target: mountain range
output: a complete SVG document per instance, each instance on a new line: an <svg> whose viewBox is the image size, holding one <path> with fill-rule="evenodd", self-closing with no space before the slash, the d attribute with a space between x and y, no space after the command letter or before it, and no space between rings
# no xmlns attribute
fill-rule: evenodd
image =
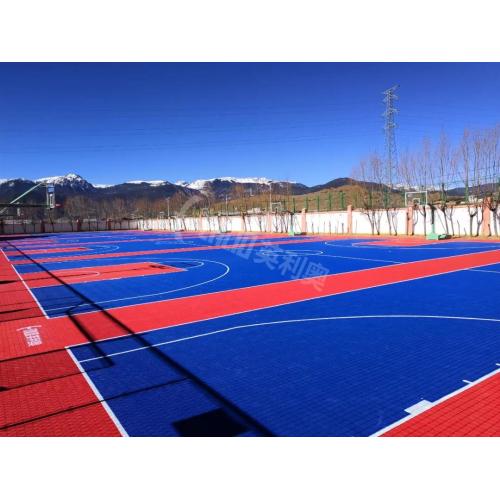
<svg viewBox="0 0 500 500"><path fill-rule="evenodd" d="M327 183L310 187L298 182L272 180L260 177L250 178L226 177L207 179L201 179L190 182L184 181L171 182L166 180L133 180L113 185L93 184L77 174L71 173L63 176L46 177L33 180L19 178L13 179L0 179L0 202L8 202L39 183L44 182L55 184L57 201L63 201L69 197L82 195L95 199L122 197L127 198L147 198L153 200L170 197L176 194L184 196L198 195L216 200L221 200L225 198L249 196L265 193L299 195L355 183L354 179L346 178L335 179ZM43 190L35 190L31 196L34 201L42 201L44 194Z"/></svg>
<svg viewBox="0 0 500 500"><path fill-rule="evenodd" d="M299 196L318 193L317 199L323 196L320 192L340 191L353 193L357 192L359 187L366 188L375 193L381 189L380 185L370 182L365 182L346 177L334 179L326 183L310 186L297 182L273 180L260 177L223 177L208 179L201 179L190 182L184 181L171 182L166 180L133 180L113 185L93 184L77 174L71 173L63 176L46 177L33 180L19 178L11 179L0 179L0 203L6 204L41 183L54 184L56 194L56 202L59 206L51 215L58 217L64 216L73 217L81 215L89 217L91 213L98 217L146 217L170 210L174 212L186 206L196 210L208 207L219 208L230 201L237 206L252 206L268 199L268 195L272 195L274 200L281 200L280 196L296 196L298 200L306 197L306 206L308 196ZM36 205L44 205L46 196L45 189L35 189L22 199L21 203ZM28 217L44 217L44 208L34 207L16 213ZM447 191L448 196L463 197L465 189L460 187ZM497 187L488 184L480 187L480 192L493 191ZM391 192L402 194L405 188L401 186L393 188ZM6 214L13 214L11 208Z"/></svg>

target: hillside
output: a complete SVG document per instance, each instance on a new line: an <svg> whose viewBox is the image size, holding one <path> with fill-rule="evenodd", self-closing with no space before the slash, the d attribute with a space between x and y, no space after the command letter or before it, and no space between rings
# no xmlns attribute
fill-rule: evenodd
<svg viewBox="0 0 500 500"><path fill-rule="evenodd" d="M349 204L359 208L368 202L367 196L373 196L372 202L381 204L381 186L370 182L365 182L346 177L334 179L326 183L310 186L297 182L281 181L258 177L252 178L224 177L208 179L199 179L191 182L183 181L172 182L165 180L132 180L113 185L93 184L79 175L71 173L63 176L46 177L34 180L22 179L0 179L0 203L7 203L42 181L54 184L56 191L56 202L62 206L47 214L53 217L121 218L126 217L148 217L179 213L196 213L202 209L209 209L211 213L217 213L268 210L271 202L274 209L299 211L303 208L310 210L344 209ZM21 211L10 210L5 214L27 218L47 215L42 208L25 208ZM40 204L45 203L45 189L36 189L24 199L23 203ZM390 198L399 205L403 203L402 189L393 189ZM446 192L449 197L463 198L465 188L456 188ZM486 191L495 186L484 185Z"/></svg>
<svg viewBox="0 0 500 500"><path fill-rule="evenodd" d="M70 173L63 176L46 177L34 180L17 178L9 179L0 179L0 199L5 202L17 196L37 183L44 181L55 184L59 199L64 199L69 196L78 195L92 196L98 198L109 196L145 196L155 198L172 196L177 193L188 195L198 194L213 199L225 199L226 196L234 198L241 197L250 197L271 192L286 195L299 195L316 192L326 189L343 187L359 182L349 178L338 178L323 184L310 187L298 182L272 180L265 178L248 178L224 177L209 179L201 179L190 182L184 181L171 182L166 180L133 180L113 185L107 185L93 184L77 174ZM42 194L35 192L32 196L40 198Z"/></svg>

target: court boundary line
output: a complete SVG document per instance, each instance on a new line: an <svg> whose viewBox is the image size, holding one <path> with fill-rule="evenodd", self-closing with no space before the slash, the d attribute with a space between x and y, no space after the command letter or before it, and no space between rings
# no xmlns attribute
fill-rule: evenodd
<svg viewBox="0 0 500 500"><path fill-rule="evenodd" d="M65 283L65 282L52 285L46 285L36 286L32 288L38 289L47 288L53 286L64 286L83 283L90 283L95 282L93 281L87 281L85 282L69 283ZM89 273L85 274L85 276L97 276L101 275L101 273L96 271L94 272L89 274ZM57 278L61 279L66 277L68 276L57 276ZM40 279L45 279L43 278L37 278ZM95 281L99 281L100 280L95 280ZM76 268L72 268L70 269L74 269Z"/></svg>
<svg viewBox="0 0 500 500"><path fill-rule="evenodd" d="M447 248L446 246L438 246L441 244L427 244L408 246L384 245L380 244L374 245L369 245L363 244L367 242L361 242L359 243L353 243L350 245L344 245L345 247L368 248L375 249L380 248L384 249L411 250L448 250L452 249L465 250L471 249L484 248L484 246L475 246L465 247L451 246ZM490 241L483 243L493 245L495 246L489 250L495 250L500 248L500 243ZM463 242L456 242L458 243L463 245ZM335 245L327 245L330 246L337 246ZM475 241L470 243L476 243Z"/></svg>
<svg viewBox="0 0 500 500"><path fill-rule="evenodd" d="M185 298L209 296L216 293L227 292L256 288L256 287L276 284L285 283L291 283L304 280L305 278L296 278L295 279L252 285L245 287L239 287L226 290L221 290L183 297L171 298L156 300L139 304L125 305L113 307L106 309L108 311L145 304L164 302ZM333 274L327 276L334 276L348 274L368 270L376 269L383 266L376 267L358 270L346 271L347 272ZM81 313L76 313L79 315L94 313L97 311L86 311ZM288 302L284 304L280 304L277 306L268 306L271 307L277 307L291 303L302 302L300 301L296 301L294 302ZM127 299L112 299L112 301L125 300ZM331 295L325 295L317 298L327 297ZM93 302L96 304L101 304L105 302ZM138 298L143 296L138 296L130 298ZM56 310L54 309L47 309L47 311ZM164 293L172 293L170 292L161 292ZM314 300L312 299L303 299L306 300ZM307 279L315 279L314 278L306 278ZM349 292L341 292L345 294ZM413 261L408 263L408 264L413 263ZM180 291L181 289L173 291ZM400 264L406 264L405 262ZM266 309L266 307L261 309Z"/></svg>
<svg viewBox="0 0 500 500"><path fill-rule="evenodd" d="M344 259L360 260L364 261L383 262L393 264L405 264L413 262L420 262L418 261L403 262L401 261L395 261L380 259L374 259L358 257L354 257L335 255L323 254L323 256L328 257Z"/></svg>
<svg viewBox="0 0 500 500"><path fill-rule="evenodd" d="M359 319L387 319L391 318L402 319L423 318L428 319L447 320L470 321L500 322L500 319L494 318L461 317L451 316L418 315L366 315L362 316L329 317L311 318L303 318L291 320L283 320L242 325L235 326L195 335L144 346L139 348L131 349L108 354L101 356L79 360L78 363L84 363L94 361L105 358L119 356L149 349L215 335L226 332L250 328L280 324L288 324L315 321L350 320ZM418 416L422 415L449 399L500 373L500 368L498 368L472 381L467 381L464 386L457 389L431 402L429 406L423 411L415 413L411 413L404 417L388 425L372 434L366 437L380 437L387 432ZM71 353L74 360L78 359ZM70 351L71 347L66 347ZM495 365L500 366L500 362Z"/></svg>
<svg viewBox="0 0 500 500"><path fill-rule="evenodd" d="M6 256L4 250L0 249L7 263L10 265L17 276L35 302L40 311L45 318L45 319L49 320L51 319L46 312L44 308L43 308L38 300L26 283L15 267Z"/></svg>
<svg viewBox="0 0 500 500"><path fill-rule="evenodd" d="M107 254L97 253L98 249L94 251L92 248L89 248L87 253L82 254L70 255L68 256L64 255L60 256L61 258L68 257L84 257L92 255L105 255ZM100 245L95 245L93 246L108 247L115 247L110 250L119 250L121 246L117 245L107 245L104 244ZM34 261L38 260L34 258L27 252L21 249L21 253L28 257L28 259ZM23 261L23 259L14 260L8 259L14 266L16 262ZM75 260L79 259L73 259L72 260L50 261L48 262L63 262ZM32 263L32 262L28 263L22 263L16 265L28 265ZM56 257L47 257L53 259L58 259L57 255ZM18 251L19 251L18 247L13 247ZM55 253L65 253L63 252L52 252ZM90 259L80 259L81 260L92 260ZM41 262L42 265L46 262ZM46 257L41 257L42 259ZM106 250L106 248L103 249Z"/></svg>
<svg viewBox="0 0 500 500"><path fill-rule="evenodd" d="M483 252L476 252L472 255L478 255L494 251L499 251L499 261L494 264L480 264L461 269L449 271L445 271L426 276L421 276L382 284L359 288L342 292L337 292L317 297L313 297L301 300L288 302L258 309L266 309L269 307L278 307L284 305L319 299L341 294L355 292L375 288L422 279L469 270L478 267L485 267L489 265L494 265L500 262L500 250L487 250ZM398 266L404 265L421 263L426 261L433 262L443 259L447 259L461 257L466 257L472 254L456 255L401 263L397 263L393 265L375 267L362 270L354 270L327 276L337 276L377 269L382 268L386 269L390 268L393 269ZM233 288L225 291L227 292L254 288L262 286L284 283L292 283L299 281L313 280L318 277L312 277L310 278L299 278L286 281L282 281L266 284L251 285L246 287ZM137 304L135 306L163 302L167 302L184 298L189 298L202 297L223 292L219 290L217 291L183 297L165 299ZM132 305L125 305L108 308L105 311L112 311L128 307L135 307ZM96 311L84 311L86 312L76 313L77 316L88 314L96 313ZM243 312L249 312L253 310L251 309ZM95 303L100 305L100 302ZM62 316L56 316L55 318Z"/></svg>
<svg viewBox="0 0 500 500"><path fill-rule="evenodd" d="M117 429L120 433L122 437L129 437L129 435L106 401L103 397L99 390L94 383L87 373L80 364L79 360L73 354L70 349L65 348L70 357L77 367L79 371L102 406Z"/></svg>
<svg viewBox="0 0 500 500"><path fill-rule="evenodd" d="M271 236L263 234L259 237L252 233L240 233L227 236L223 234L210 232L204 234L198 233L188 234L186 239L173 232L171 237L164 236L156 238L143 238L136 235L132 238L107 242L107 244L127 243L135 243L145 241L151 242L166 241L184 243L188 244L190 239L207 240L215 235L219 238L228 239L242 237L256 242L267 239L271 240L280 239L287 240L293 238L285 233L280 233L280 236ZM59 244L57 240L53 239L50 240L45 239L35 242L31 241L28 245L20 245L21 249L25 247L30 248L36 246L44 246L44 244L53 245ZM98 241L86 241L82 245L95 245L106 244ZM76 245L82 241L67 241L60 243L62 245ZM100 238L111 238L116 237L115 235L101 235ZM81 240L90 239L83 237L79 238L75 237L76 240ZM7 238L8 245L15 249ZM308 236L302 235L305 239ZM196 246L200 245L192 243Z"/></svg>
<svg viewBox="0 0 500 500"><path fill-rule="evenodd" d="M500 373L500 367L486 374L475 380L465 384L464 386L432 402L430 406L420 413L408 415L397 421L387 426L367 437L382 437L387 432L418 416L422 415L458 394L466 391L484 381Z"/></svg>
<svg viewBox="0 0 500 500"><path fill-rule="evenodd" d="M344 259L357 260L378 262L382 262L390 264L408 264L419 261L404 262L398 261L392 261L376 259L369 259L354 257L347 257L335 255L330 255L321 253L323 254L315 254L312 256L320 257L337 258ZM135 298L140 298L165 294L184 290L194 286L190 286L165 292L161 292L154 294L148 294L117 299L112 299L105 301L93 302L98 305L127 300ZM304 279L305 278L298 278L291 280L266 283L258 285L251 285L247 287L242 287L231 289L229 290L237 290L259 286L263 286L267 284L280 283L286 283ZM330 274L329 276L344 274L365 270L366 269L347 271L342 273ZM205 294L201 294L190 296L188 297L196 297L221 292L221 290L214 292L209 292ZM164 299L156 301L144 302L146 304L166 301L169 300L176 300L175 299ZM59 308L55 308L47 309L47 311L59 311L65 309L65 307L61 307ZM128 307L131 305L127 305L123 306L119 306L107 309L105 310L117 309L123 307ZM207 262L217 263L228 266L217 261L205 260ZM200 286L213 281L203 282L195 286ZM372 269L376 269L384 266L376 266L378 267L367 268L366 270ZM85 311L85 312L75 314L86 314L93 311ZM224 273L220 278L224 277L228 273ZM79 305L75 307L83 307L83 305ZM67 268L70 269L80 269L78 268ZM178 259L181 260L190 260L188 259ZM58 318L63 316L54 316ZM135 257L139 258L142 256L137 256ZM120 257L124 259L128 257ZM198 262L202 262L200 259Z"/></svg>
<svg viewBox="0 0 500 500"><path fill-rule="evenodd" d="M190 266L193 268L200 267L204 264L200 259L180 258L172 258L168 257L166 258L159 256L153 256L148 259L148 261L153 261L157 260L161 262L165 260L188 261L197 262L201 264L197 266ZM116 257L112 258L112 260L117 260L126 259L130 260L137 259L143 259L143 256L139 255L135 256L126 257L128 256ZM62 268L47 268L48 271L53 271L71 269L80 269L84 267L64 267ZM70 264L75 261L63 261L59 262L41 263L50 265L55 264L59 265L62 264ZM100 267L105 267L112 264L105 263L101 265L91 266L86 266L83 268ZM35 266L35 265L39 266L41 264L35 263L29 264L23 264L23 266L31 265ZM95 259L98 261L105 260L107 259ZM26 272L22 274L27 274L30 272ZM139 261L143 263L143 260Z"/></svg>
<svg viewBox="0 0 500 500"><path fill-rule="evenodd" d="M487 273L500 274L500 271L487 270L475 269L470 269L470 271L477 272L483 272ZM495 265L497 264L493 264L491 265ZM486 267L488 266L483 266Z"/></svg>
<svg viewBox="0 0 500 500"><path fill-rule="evenodd" d="M231 270L230 266L221 262L208 260L201 261L200 259L194 260L192 261L201 262L210 262L219 264L226 268L226 271L220 275L207 281L169 291L130 297L118 299L112 299L105 301L93 301L90 305L94 304L98 306L102 304L145 297L163 295L168 293L172 293L203 285L221 279L228 274ZM53 311L65 309L73 310L77 307L82 307L90 304L80 304L76 306L46 309L49 311ZM176 299L162 299L160 300L155 300L137 304L131 304L136 306L143 304L157 303ZM124 305L110 308L105 310L112 310L131 306L129 305ZM79 313L75 313L75 315L94 313L97 312L94 310L92 311L86 311ZM54 319L67 316L67 314L60 314L49 319ZM203 266L196 266L193 268L201 267ZM213 294L217 292L209 292ZM187 260L186 258L181 260Z"/></svg>
<svg viewBox="0 0 500 500"><path fill-rule="evenodd" d="M67 283L65 282L47 285L35 286L32 288L36 289L40 289L52 287L57 286L69 286L83 284L93 283L105 281L111 281L132 278L139 278L156 276L178 272L186 271L186 268L177 268L176 267L177 271L168 271L163 273L159 272L154 274L145 274L129 276L124 276L112 278L104 278L100 280L80 281L72 283ZM57 269L48 270L50 275L50 273L56 274L57 271L75 270L86 269L92 269L92 266L88 266L84 268L66 268L61 270ZM92 271L94 272L85 274L85 276L106 276L102 272L96 271ZM57 278L62 280L68 276L55 276ZM153 262L143 262L146 264L156 264ZM36 278L39 279L48 279L46 278ZM47 309L48 312L52 309ZM175 266L169 266L173 268ZM99 266L102 267L107 267L105 266ZM194 266L197 267L202 267L200 266ZM24 273L27 274L32 274L30 273Z"/></svg>
<svg viewBox="0 0 500 500"><path fill-rule="evenodd" d="M323 317L303 318L287 320L282 320L248 324L229 327L199 334L149 345L141 347L81 360L78 362L83 363L105 358L117 356L158 347L165 345L211 336L221 333L248 328L281 324L288 324L315 321L349 320L364 319L412 319L419 318L443 320L477 321L492 322L500 322L500 319L494 318L463 317L453 316L423 315L360 315L358 316L341 316ZM110 341L120 338L124 338L122 337L115 337L105 340ZM78 345L73 345L66 348L72 348Z"/></svg>
<svg viewBox="0 0 500 500"><path fill-rule="evenodd" d="M173 328L180 326L229 317L252 312L270 309L298 303L327 298L338 295L368 290L374 288L378 288L423 279L470 270L472 267L453 271L447 271L431 275L403 280L366 287L315 297L287 302L285 303L262 307L255 309L250 309L233 313L221 315L203 319L189 321L172 325L168 325L149 329L138 332L124 334L111 337L90 342L90 341L70 345L71 347L103 342L114 339L119 338L147 333L164 329ZM177 299L168 299L163 301L149 302L145 304L160 302L166 302ZM96 310L78 314L74 315L76 316L83 314L96 313ZM120 306L109 310L117 309L131 306ZM210 292L208 295L219 292ZM60 318L61 316L51 318L54 319ZM262 285L254 285L253 287L258 286Z"/></svg>
<svg viewBox="0 0 500 500"><path fill-rule="evenodd" d="M47 248L26 248L15 246L13 246L13 250L7 250L7 252L11 252L11 254L6 254L7 258L14 257L22 257L26 255L44 255L52 253L68 253L88 250L90 249L82 245L78 247L78 246Z"/></svg>
<svg viewBox="0 0 500 500"><path fill-rule="evenodd" d="M228 250L244 248L253 248L277 245L272 241L252 241L252 244L248 243L240 243L217 245L210 245L182 248L159 249L139 250L128 252L133 255L151 255L190 252L221 250ZM49 257L43 257L36 262L43 264L51 262L60 262L73 261L92 260L85 257L100 255L100 258L111 258L120 257L124 255L114 255L110 253L106 254L97 254L94 252L90 253L65 256ZM298 244L311 242L303 237L296 239L289 239L278 241L277 244ZM33 262L27 262L19 259L16 265L23 265L30 264ZM326 240L323 237L319 242ZM81 260L76 257L83 257ZM126 252L118 252L122 254ZM119 250L119 246L116 248Z"/></svg>

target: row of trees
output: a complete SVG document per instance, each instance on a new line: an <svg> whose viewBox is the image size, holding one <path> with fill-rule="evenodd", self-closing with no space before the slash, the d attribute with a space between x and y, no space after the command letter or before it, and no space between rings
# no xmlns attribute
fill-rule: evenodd
<svg viewBox="0 0 500 500"><path fill-rule="evenodd" d="M396 209L401 206L401 192L421 191L427 193L427 202L416 206L415 217L422 216L426 227L428 216L432 221L438 213L448 234L455 235L453 212L458 205L466 205L469 215L469 235L478 235L483 219L484 210L488 208L492 214L492 227L491 232L498 235L499 223L498 207L500 200L500 125L493 128L482 130L465 130L460 140L454 145L444 132L434 144L430 139L424 139L419 148L404 151L400 156L396 169L392 172L393 186L388 185L389 174L386 169L383 157L377 153L373 153L360 161L353 171L353 177L364 182L361 207L368 218L374 233L379 233L381 218L385 215L391 231L397 235ZM424 201L425 195L419 197Z"/></svg>
<svg viewBox="0 0 500 500"><path fill-rule="evenodd" d="M74 196L69 198L64 202L63 207L65 216L71 219L81 218L120 219L125 217L130 218L138 218L157 217L164 214L166 217L169 212L173 214L181 210L189 198L181 193L177 193L168 198L161 198L153 199L146 197L135 198L115 197L102 199L98 199L82 196Z"/></svg>
<svg viewBox="0 0 500 500"><path fill-rule="evenodd" d="M292 195L290 183L252 194L241 184L236 184L227 191L229 206L220 194L208 193L203 196L192 196L179 192L168 198L130 197L119 196L102 198L81 195L71 196L63 200L62 207L51 211L48 218L56 219L63 217L73 220L82 219L111 219L165 217L169 214L194 215L200 213L224 213L230 209L242 212L253 212L257 206L266 211L272 202L281 202L282 209L291 211L344 209L348 203L362 210L369 220L374 233L380 233L382 220L385 216L391 234L398 234L398 212L406 203L404 192L417 191L427 192L426 202L415 207L414 218L422 218L426 233L430 224L439 216L448 235L457 234L453 215L457 205L463 205L469 213L468 235L478 235L484 218L484 212L487 207L492 215L490 233L498 235L500 228L499 214L500 192L500 125L489 129L464 131L459 141L452 142L444 132L435 142L425 138L418 147L402 152L393 172L387 172L385 159L379 153L373 153L360 161L353 170L351 177L356 179L353 186L343 187L341 191L326 190L314 195ZM41 208L21 208L17 218L34 219L48 217Z"/></svg>
<svg viewBox="0 0 500 500"><path fill-rule="evenodd" d="M218 197L213 193L208 192L203 195L197 195L191 196L178 192L167 198L151 198L145 197L135 198L113 197L102 199L84 196L75 196L69 197L65 200L61 209L53 215L66 217L70 219L86 218L115 219L126 217L140 218L163 217L170 215L196 215L200 213L225 213L226 205L223 197ZM238 200L238 210L250 208L254 205L259 206L259 200L264 208L269 206L269 194L252 194L241 184L235 184L228 192L227 198L234 208L234 200ZM281 201L282 197L288 186L271 195L273 200Z"/></svg>

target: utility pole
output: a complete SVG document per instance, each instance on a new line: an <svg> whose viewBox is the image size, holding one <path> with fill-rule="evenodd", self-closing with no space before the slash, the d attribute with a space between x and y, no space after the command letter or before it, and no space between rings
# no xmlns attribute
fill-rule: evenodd
<svg viewBox="0 0 500 500"><path fill-rule="evenodd" d="M269 212L272 212L272 183L270 180L269 187Z"/></svg>
<svg viewBox="0 0 500 500"><path fill-rule="evenodd" d="M385 121L384 131L385 135L386 161L386 166L385 179L388 186L392 190L394 182L396 179L397 153L395 134L395 115L398 111L395 106L395 102L398 98L395 92L400 86L396 85L383 92L384 97L383 101L385 104L385 111L383 114Z"/></svg>

